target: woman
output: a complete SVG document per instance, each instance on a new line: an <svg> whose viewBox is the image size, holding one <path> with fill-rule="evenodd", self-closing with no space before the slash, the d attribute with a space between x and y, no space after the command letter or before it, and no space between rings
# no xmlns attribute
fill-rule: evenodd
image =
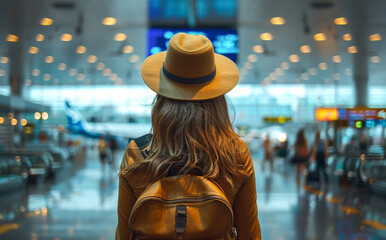
<svg viewBox="0 0 386 240"><path fill-rule="evenodd" d="M329 156L328 151L328 146L326 141L321 139L319 130L318 129L315 133L315 140L312 148L311 155L311 161L316 161L317 165L317 170L319 174L323 176L324 182L324 184L328 183L329 180L326 171L326 160L327 160Z"/></svg>
<svg viewBox="0 0 386 240"><path fill-rule="evenodd" d="M238 71L236 65L226 57L214 53L212 44L206 37L199 35L195 36L182 33L178 33L171 38L167 52L158 53L147 58L142 67L142 76L144 81L151 89L157 93L152 111L152 123L153 135L147 135L135 141L131 141L124 155L119 176L120 181L118 205L118 224L116 234L116 239L125 240L129 239L129 232L128 219L135 201L148 185L164 177L172 171L176 174L186 173L197 168L205 178L213 179L224 191L227 198L233 207L234 217L234 226L237 231L237 239L261 239L260 227L257 215L256 193L253 163L247 146L239 137L234 130L229 118L227 104L224 94L229 91L238 83ZM233 239L229 233L225 239ZM175 165L180 167L176 170L172 169Z"/></svg>
<svg viewBox="0 0 386 240"><path fill-rule="evenodd" d="M305 166L308 161L309 154L308 149L308 144L304 134L304 129L300 129L297 134L296 140L294 146L295 154L294 158L292 162L296 164L296 180L297 184L300 184L300 174L304 173Z"/></svg>

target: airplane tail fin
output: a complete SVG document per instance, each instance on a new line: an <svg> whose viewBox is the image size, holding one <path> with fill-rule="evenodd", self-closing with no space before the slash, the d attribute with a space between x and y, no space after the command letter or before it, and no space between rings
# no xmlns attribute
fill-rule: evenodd
<svg viewBox="0 0 386 240"><path fill-rule="evenodd" d="M68 129L71 131L75 132L84 133L86 132L85 127L86 123L87 123L85 119L79 111L72 106L71 105L68 100L65 103L65 112L68 122Z"/></svg>

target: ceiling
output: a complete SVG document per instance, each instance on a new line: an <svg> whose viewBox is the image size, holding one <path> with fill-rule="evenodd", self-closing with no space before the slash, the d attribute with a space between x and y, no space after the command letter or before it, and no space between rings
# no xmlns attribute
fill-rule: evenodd
<svg viewBox="0 0 386 240"><path fill-rule="evenodd" d="M0 64L0 85L8 85L11 69L16 70L19 79L26 85L88 85L111 84L137 84L142 83L139 71L142 62L147 56L146 34L149 26L178 27L191 25L189 19L162 21L148 18L148 4L159 4L168 10L177 0L164 1L160 0L84 0L80 1L68 0L11 0L3 2L0 11L0 57L5 57ZM258 0L239 0L235 19L225 18L221 22L221 17L200 19L195 23L202 27L236 27L238 31L240 51L238 58L238 64L241 74L241 83L250 84L352 84L353 63L354 57L361 58L363 64L368 64L369 74L369 83L373 85L381 85L386 83L385 65L386 59L386 1L382 0L365 1L361 0L272 0L268 1ZM271 25L270 18L281 16L287 22L283 25ZM104 17L114 17L117 21L116 25L108 26L102 24ZM341 26L334 24L334 18L345 17L349 24ZM327 41L317 42L312 37L317 33L324 33ZM210 0L207 8L234 1L224 1ZM118 33L124 33L128 37L123 42L115 41L114 36ZM270 33L274 36L272 41L264 41L259 37L263 33ZM40 25L41 18L53 19L53 24L49 26ZM383 40L370 42L368 36L379 33ZM18 35L18 42L6 42L8 34ZM311 48L311 53L301 53L299 48L306 44ZM262 45L265 51L257 54L252 50L255 45ZM61 36L66 33L72 35L72 40L67 42L61 41ZM127 45L133 46L133 53L123 53L122 48ZM299 62L289 62L289 56L294 54L298 54ZM88 49L82 54L75 53L78 46L84 46ZM347 53L349 46L357 46L358 53ZM344 41L342 37L349 32L352 37L352 41ZM28 53L31 46L38 47L38 53L34 54ZM331 58L339 54L341 62L335 64ZM44 41L36 41L37 34L44 34ZM327 70L321 70L318 65L323 62L327 65ZM375 63L371 62L372 56L377 56L380 62ZM46 56L53 56L52 63L46 63ZM88 62L91 54L96 56L95 62ZM65 63L65 70L57 69L60 63ZM289 69L283 69L283 62L289 63ZM205 8L205 1L200 0L201 8ZM186 0L189 4L195 0ZM63 4L55 8L54 4ZM111 71L102 70L108 67Z"/></svg>

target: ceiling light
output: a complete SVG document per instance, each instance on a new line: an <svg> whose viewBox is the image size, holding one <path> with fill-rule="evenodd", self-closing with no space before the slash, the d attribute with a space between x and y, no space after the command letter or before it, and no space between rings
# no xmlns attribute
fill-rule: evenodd
<svg viewBox="0 0 386 240"><path fill-rule="evenodd" d="M31 86L32 82L31 79L26 79L25 82L26 87L27 86Z"/></svg>
<svg viewBox="0 0 386 240"><path fill-rule="evenodd" d="M66 69L66 64L65 63L61 63L58 65L58 69L62 71Z"/></svg>
<svg viewBox="0 0 386 240"><path fill-rule="evenodd" d="M319 65L319 68L322 70L327 70L327 68L328 68L326 63L325 62L321 62Z"/></svg>
<svg viewBox="0 0 386 240"><path fill-rule="evenodd" d="M118 33L114 36L114 40L117 41L122 41L126 40L127 37L126 34L122 33Z"/></svg>
<svg viewBox="0 0 386 240"><path fill-rule="evenodd" d="M312 75L317 75L317 69L315 68L310 68L309 73Z"/></svg>
<svg viewBox="0 0 386 240"><path fill-rule="evenodd" d="M307 73L302 73L301 75L301 79L304 80L308 80L309 78Z"/></svg>
<svg viewBox="0 0 386 240"><path fill-rule="evenodd" d="M72 36L73 35L69 34L66 33L61 36L61 41L63 41L67 42L72 40Z"/></svg>
<svg viewBox="0 0 386 240"><path fill-rule="evenodd" d="M87 50L88 49L84 46L78 46L76 50L77 53L80 54L84 54Z"/></svg>
<svg viewBox="0 0 386 240"><path fill-rule="evenodd" d="M323 33L318 33L314 35L314 40L317 41L325 41L326 39L326 35Z"/></svg>
<svg viewBox="0 0 386 240"><path fill-rule="evenodd" d="M346 68L345 70L345 74L348 75L352 75L352 71L351 68Z"/></svg>
<svg viewBox="0 0 386 240"><path fill-rule="evenodd" d="M37 47L31 46L29 49L29 53L32 54L37 54L39 50Z"/></svg>
<svg viewBox="0 0 386 240"><path fill-rule="evenodd" d="M111 17L107 17L103 19L102 24L105 25L115 25L117 20L115 18Z"/></svg>
<svg viewBox="0 0 386 240"><path fill-rule="evenodd" d="M292 62L299 62L300 60L298 55L296 54L291 55L289 57L289 61Z"/></svg>
<svg viewBox="0 0 386 240"><path fill-rule="evenodd" d="M6 73L4 70L0 70L0 76L5 76L5 72Z"/></svg>
<svg viewBox="0 0 386 240"><path fill-rule="evenodd" d="M372 56L371 58L371 62L374 63L379 63L380 61L380 60L379 56Z"/></svg>
<svg viewBox="0 0 386 240"><path fill-rule="evenodd" d="M110 73L109 80L112 81L116 80L118 76L117 75L116 73L112 73L111 75Z"/></svg>
<svg viewBox="0 0 386 240"><path fill-rule="evenodd" d="M329 78L325 78L325 84L329 84L331 79Z"/></svg>
<svg viewBox="0 0 386 240"><path fill-rule="evenodd" d="M23 118L22 120L21 118L21 124L22 126L26 126L27 124L27 120Z"/></svg>
<svg viewBox="0 0 386 240"><path fill-rule="evenodd" d="M13 126L17 125L17 119L13 118L11 119L11 123Z"/></svg>
<svg viewBox="0 0 386 240"><path fill-rule="evenodd" d="M273 35L270 33L262 33L260 36L261 40L265 41L269 41L273 40Z"/></svg>
<svg viewBox="0 0 386 240"><path fill-rule="evenodd" d="M284 70L288 70L290 67L288 62L282 62L281 64L281 68L286 69Z"/></svg>
<svg viewBox="0 0 386 240"><path fill-rule="evenodd" d="M339 17L341 18L336 18L334 21L335 24L338 25L346 25L348 23L346 18L344 17Z"/></svg>
<svg viewBox="0 0 386 240"><path fill-rule="evenodd" d="M129 59L131 63L132 61L133 63L138 61L139 59L140 58L136 55L132 55L132 57L131 55Z"/></svg>
<svg viewBox="0 0 386 240"><path fill-rule="evenodd" d="M340 73L334 73L333 76L334 80L336 80L336 81L340 79Z"/></svg>
<svg viewBox="0 0 386 240"><path fill-rule="evenodd" d="M124 45L123 52L124 53L132 53L134 49L132 46L128 45L126 45L125 47Z"/></svg>
<svg viewBox="0 0 386 240"><path fill-rule="evenodd" d="M51 56L47 56L45 59L45 62L48 63L52 63L54 60L55 59Z"/></svg>
<svg viewBox="0 0 386 240"><path fill-rule="evenodd" d="M281 17L275 17L271 18L271 23L274 25L281 25L285 24L285 19Z"/></svg>
<svg viewBox="0 0 386 240"><path fill-rule="evenodd" d="M257 53L263 53L264 51L264 49L262 45L256 45L253 47L253 51Z"/></svg>
<svg viewBox="0 0 386 240"><path fill-rule="evenodd" d="M275 71L275 73L279 76L283 75L283 70L280 68L276 68Z"/></svg>
<svg viewBox="0 0 386 240"><path fill-rule="evenodd" d="M42 118L43 120L47 120L49 116L47 112L43 112L42 114Z"/></svg>
<svg viewBox="0 0 386 240"><path fill-rule="evenodd" d="M2 57L1 59L1 63L6 64L9 62L9 58L7 57Z"/></svg>
<svg viewBox="0 0 386 240"><path fill-rule="evenodd" d="M305 53L310 53L311 51L311 49L309 45L304 45L300 47L300 52Z"/></svg>
<svg viewBox="0 0 386 240"><path fill-rule="evenodd" d="M111 69L107 68L106 67L103 71L103 75L106 76L107 76L111 74Z"/></svg>
<svg viewBox="0 0 386 240"><path fill-rule="evenodd" d="M32 76L39 76L40 74L40 70L38 69L33 69L32 72Z"/></svg>
<svg viewBox="0 0 386 240"><path fill-rule="evenodd" d="M51 75L49 74L44 74L43 79L45 81L49 81L51 79Z"/></svg>
<svg viewBox="0 0 386 240"><path fill-rule="evenodd" d="M352 46L348 47L348 53L357 53L358 51L356 46Z"/></svg>
<svg viewBox="0 0 386 240"><path fill-rule="evenodd" d="M39 120L41 118L41 114L39 112L35 112L34 114L34 118L37 120Z"/></svg>
<svg viewBox="0 0 386 240"><path fill-rule="evenodd" d="M83 81L85 77L85 74L83 73L79 73L77 76L77 80L79 81Z"/></svg>
<svg viewBox="0 0 386 240"><path fill-rule="evenodd" d="M41 34L37 34L36 39L36 41L40 41L38 42L44 41L44 37L45 39L44 35Z"/></svg>
<svg viewBox="0 0 386 240"><path fill-rule="evenodd" d="M251 54L249 55L248 56L248 61L253 62L257 62L258 58L255 54Z"/></svg>
<svg viewBox="0 0 386 240"><path fill-rule="evenodd" d="M40 25L47 26L52 25L53 21L52 19L48 18L42 18L40 22Z"/></svg>
<svg viewBox="0 0 386 240"><path fill-rule="evenodd" d="M248 62L248 61L244 63L244 67L249 70L250 69L252 69L253 68L251 62Z"/></svg>
<svg viewBox="0 0 386 240"><path fill-rule="evenodd" d="M96 67L97 70L103 70L105 68L105 64L101 62L99 62Z"/></svg>
<svg viewBox="0 0 386 240"><path fill-rule="evenodd" d="M372 34L374 35L370 35L369 38L370 41L378 41L382 40L382 38L380 34Z"/></svg>
<svg viewBox="0 0 386 240"><path fill-rule="evenodd" d="M338 55L336 55L332 57L332 61L336 63L340 63L341 61L341 57Z"/></svg>
<svg viewBox="0 0 386 240"><path fill-rule="evenodd" d="M343 35L343 40L346 41L351 41L352 39L351 34L348 33Z"/></svg>
<svg viewBox="0 0 386 240"><path fill-rule="evenodd" d="M270 73L269 75L269 79L272 80L276 80L277 78L276 73Z"/></svg>
<svg viewBox="0 0 386 240"><path fill-rule="evenodd" d="M10 34L8 34L6 38L6 41L11 42L18 42L18 36Z"/></svg>
<svg viewBox="0 0 386 240"><path fill-rule="evenodd" d="M88 58L88 62L90 63L94 63L98 60L97 56L93 55L90 55Z"/></svg>
<svg viewBox="0 0 386 240"><path fill-rule="evenodd" d="M77 72L76 69L72 68L71 70L70 68L69 75L71 76L75 76Z"/></svg>

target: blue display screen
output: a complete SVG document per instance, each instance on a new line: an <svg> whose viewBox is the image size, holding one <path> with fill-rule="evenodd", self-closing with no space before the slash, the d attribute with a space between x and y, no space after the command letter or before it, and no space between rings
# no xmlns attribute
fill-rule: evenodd
<svg viewBox="0 0 386 240"><path fill-rule="evenodd" d="M170 39L175 33L183 32L194 35L197 34L203 35L212 41L214 47L214 51L217 53L225 56L237 63L237 56L239 52L239 38L236 29L176 29L152 28L148 30L148 50L147 52L148 56L158 53L162 51L166 51Z"/></svg>

